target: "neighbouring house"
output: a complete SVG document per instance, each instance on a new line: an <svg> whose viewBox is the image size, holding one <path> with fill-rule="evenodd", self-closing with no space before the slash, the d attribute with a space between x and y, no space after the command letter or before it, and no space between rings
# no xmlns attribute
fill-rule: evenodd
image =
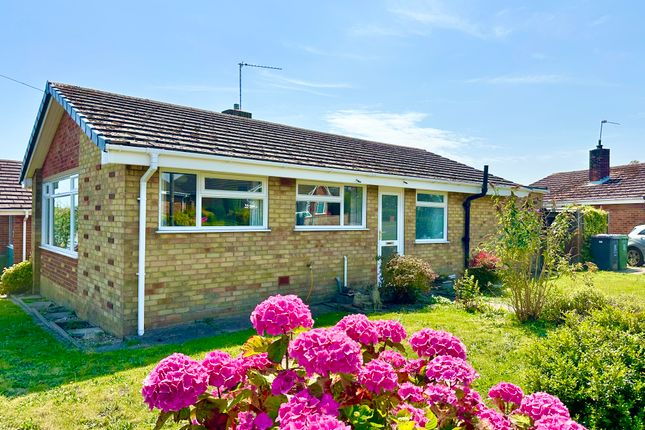
<svg viewBox="0 0 645 430"><path fill-rule="evenodd" d="M337 293L336 277L352 287L377 283L377 255L385 257L396 252L427 258L438 272L446 274L463 271L464 252L465 200L472 201L469 241L475 246L495 230L496 220L490 195L473 200L482 190L483 172L424 150L357 139L251 119L249 113L233 109L218 113L62 84L48 83L24 161L21 180L33 190L34 248L34 282L42 294L75 309L79 315L120 336L201 319L246 315L258 302L275 293L297 294L312 303L330 299ZM532 190L492 175L487 179L494 193L526 195Z"/></svg>
<svg viewBox="0 0 645 430"><path fill-rule="evenodd" d="M5 160L0 160L0 275L3 268L28 259L31 254L31 224L30 219L32 202L31 191L22 187L20 183L20 174L22 165L21 161Z"/></svg>
<svg viewBox="0 0 645 430"><path fill-rule="evenodd" d="M584 170L554 173L532 184L533 187L547 188L548 192L543 199L544 208L557 209L570 205L590 205L608 211L608 229L611 234L628 234L635 226L645 224L645 163L634 162L626 165L610 167L610 150L599 143L590 153L588 170Z"/></svg>

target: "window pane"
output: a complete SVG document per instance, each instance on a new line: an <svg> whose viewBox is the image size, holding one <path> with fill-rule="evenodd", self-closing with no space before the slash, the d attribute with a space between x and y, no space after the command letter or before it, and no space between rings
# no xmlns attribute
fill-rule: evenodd
<svg viewBox="0 0 645 430"><path fill-rule="evenodd" d="M196 226L196 175L190 174L163 172L161 177L162 185L162 226Z"/></svg>
<svg viewBox="0 0 645 430"><path fill-rule="evenodd" d="M381 223L382 231L381 240L397 240L398 234L398 224L397 220L398 216L398 196L394 195L381 195L382 202L381 213Z"/></svg>
<svg viewBox="0 0 645 430"><path fill-rule="evenodd" d="M61 248L69 248L71 221L70 222L71 201L71 197L68 196L53 198L53 241L52 245Z"/></svg>
<svg viewBox="0 0 645 430"><path fill-rule="evenodd" d="M444 196L442 195L432 194L422 193L418 193L417 196L417 201L420 202L424 202L443 203L444 201Z"/></svg>
<svg viewBox="0 0 645 430"><path fill-rule="evenodd" d="M299 201L296 201L296 225L301 226L340 226L340 203L336 202Z"/></svg>
<svg viewBox="0 0 645 430"><path fill-rule="evenodd" d="M76 253L78 250L78 221L79 223L78 214L78 196L79 195L76 194L72 195L73 202L74 218L75 222L74 223L74 229L72 233L73 249Z"/></svg>
<svg viewBox="0 0 645 430"><path fill-rule="evenodd" d="M262 192L262 181L246 180L240 180L220 178L205 178L205 188L209 190L236 191L241 192Z"/></svg>
<svg viewBox="0 0 645 430"><path fill-rule="evenodd" d="M263 226L263 201L256 199L209 198L202 198L202 226Z"/></svg>
<svg viewBox="0 0 645 430"><path fill-rule="evenodd" d="M428 207L416 207L416 239L422 240L425 239L444 239L444 225L445 221L444 216L444 208Z"/></svg>
<svg viewBox="0 0 645 430"><path fill-rule="evenodd" d="M53 188L53 189L52 193L56 194L70 192L71 188L71 181L68 177L67 179L63 179L59 181L57 181L52 184Z"/></svg>
<svg viewBox="0 0 645 430"><path fill-rule="evenodd" d="M298 184L298 194L301 195L329 196L340 196L340 186L313 185L303 184Z"/></svg>
<svg viewBox="0 0 645 430"><path fill-rule="evenodd" d="M358 226L362 225L363 199L363 188L352 186L344 186L344 225Z"/></svg>

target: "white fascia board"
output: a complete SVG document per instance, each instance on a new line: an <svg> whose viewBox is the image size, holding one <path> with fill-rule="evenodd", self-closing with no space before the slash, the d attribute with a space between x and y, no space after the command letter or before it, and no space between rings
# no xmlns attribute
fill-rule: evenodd
<svg viewBox="0 0 645 430"><path fill-rule="evenodd" d="M632 204L645 204L645 200L642 198L631 198L629 199L589 199L573 200L557 201L555 205L556 208L562 208L571 205L609 205ZM546 200L545 198L543 206L548 207L552 206L553 201Z"/></svg>
<svg viewBox="0 0 645 430"><path fill-rule="evenodd" d="M18 216L31 215L31 209L0 209L0 216Z"/></svg>
<svg viewBox="0 0 645 430"><path fill-rule="evenodd" d="M149 165L149 152L154 151L158 153L158 164L160 168L170 168L203 171L210 171L235 174L245 174L259 176L269 176L308 180L333 182L350 184L355 183L392 187L474 194L481 190L480 185L419 178L335 169L324 168L284 163L253 160L168 150L155 150L117 145L107 144L106 151L102 153L101 164L123 164L143 166ZM496 187L488 194L510 195L512 187ZM516 196L525 197L532 190L525 188L512 189Z"/></svg>

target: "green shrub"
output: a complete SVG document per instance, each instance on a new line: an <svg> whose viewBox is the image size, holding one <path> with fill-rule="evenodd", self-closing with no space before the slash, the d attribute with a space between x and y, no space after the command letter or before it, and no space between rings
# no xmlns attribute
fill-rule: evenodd
<svg viewBox="0 0 645 430"><path fill-rule="evenodd" d="M396 303L414 303L418 300L420 295L430 291L431 285L437 276L427 261L417 257L396 255L385 263L382 272L382 289L384 300Z"/></svg>
<svg viewBox="0 0 645 430"><path fill-rule="evenodd" d="M562 322L568 312L573 312L580 316L587 316L594 310L601 309L609 305L607 297L600 292L596 287L590 285L586 285L567 292L555 291L551 292L546 301L542 314L541 319L552 322Z"/></svg>
<svg viewBox="0 0 645 430"><path fill-rule="evenodd" d="M482 305L482 301L479 283L475 276L471 275L469 270L466 270L463 276L455 281L454 285L455 297L456 302L466 310L470 312L480 310Z"/></svg>
<svg viewBox="0 0 645 430"><path fill-rule="evenodd" d="M469 263L468 273L476 278L479 284L480 290L488 293L493 292L495 286L500 280L497 270L501 260L490 251L480 250L475 252Z"/></svg>
<svg viewBox="0 0 645 430"><path fill-rule="evenodd" d="M5 268L0 279L0 294L12 294L24 292L30 289L32 285L32 263L29 261L25 261L20 263L15 264L9 268Z"/></svg>
<svg viewBox="0 0 645 430"><path fill-rule="evenodd" d="M572 416L591 429L643 429L645 425L645 321L642 315L631 314L615 308L608 307L593 311L585 319L574 313L566 314L565 323L533 346L528 356L529 368L526 381L532 390L546 391L560 398L570 410Z"/></svg>
<svg viewBox="0 0 645 430"><path fill-rule="evenodd" d="M601 209L586 205L580 205L578 206L569 206L565 208L565 211L572 213L579 211L582 216L583 232L582 243L582 247L580 250L580 261L584 262L591 261L591 237L595 235L607 233L608 229L608 213Z"/></svg>

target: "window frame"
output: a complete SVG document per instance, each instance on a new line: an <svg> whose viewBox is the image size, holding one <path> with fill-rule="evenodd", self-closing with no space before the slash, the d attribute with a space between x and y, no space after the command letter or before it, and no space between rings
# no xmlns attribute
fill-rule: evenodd
<svg viewBox="0 0 645 430"><path fill-rule="evenodd" d="M158 195L159 199L158 210L158 233L181 233L204 232L237 232L268 231L268 208L269 204L268 193L268 177L230 174L222 172L200 171L185 169L164 168L159 170L159 186ZM195 207L196 217L194 226L162 226L163 208L163 193L161 177L165 173L191 174L196 176L196 202ZM262 200L262 226L202 226L202 198L215 198L248 199ZM262 184L262 193L206 189L206 178L217 178L237 180L258 181Z"/></svg>
<svg viewBox="0 0 645 430"><path fill-rule="evenodd" d="M300 226L295 224L295 210L294 213L294 231L322 231L367 230L366 224L367 208L367 188L364 184L342 183L327 181L303 180L296 180L295 193L295 203L315 200L316 205L321 202L326 203L340 203L339 217L340 221L340 225L318 225ZM362 221L361 225L344 225L344 195L346 186L360 188L363 194L361 213L362 217ZM299 194L298 189L300 185L308 185L329 187L335 186L340 188L339 196L319 196ZM315 196L315 199L310 198Z"/></svg>
<svg viewBox="0 0 645 430"><path fill-rule="evenodd" d="M60 247L53 244L53 219L54 202L56 198L69 197L70 201L70 236L77 226L76 215L74 209L79 207L80 199L78 199L79 195L80 175L76 172L67 172L54 176L50 177L42 182L41 211L41 233L40 248L67 256L73 258L78 259L78 251L74 251L74 242L73 237L70 237L69 246L65 248ZM52 193L51 189L54 183L64 180L70 180L70 187L69 191L56 193ZM78 202L74 206L74 196L76 196ZM77 247L79 243L79 235L77 237Z"/></svg>
<svg viewBox="0 0 645 430"><path fill-rule="evenodd" d="M443 192L428 190L421 190L417 189L415 195L415 243L423 244L428 243L448 243L448 192ZM417 208L419 207L442 208L444 213L443 220L444 220L443 231L443 237L438 239L419 239L417 236L418 232L416 227L417 225ZM424 194L439 195L443 196L443 202L420 202L418 198L419 194Z"/></svg>

